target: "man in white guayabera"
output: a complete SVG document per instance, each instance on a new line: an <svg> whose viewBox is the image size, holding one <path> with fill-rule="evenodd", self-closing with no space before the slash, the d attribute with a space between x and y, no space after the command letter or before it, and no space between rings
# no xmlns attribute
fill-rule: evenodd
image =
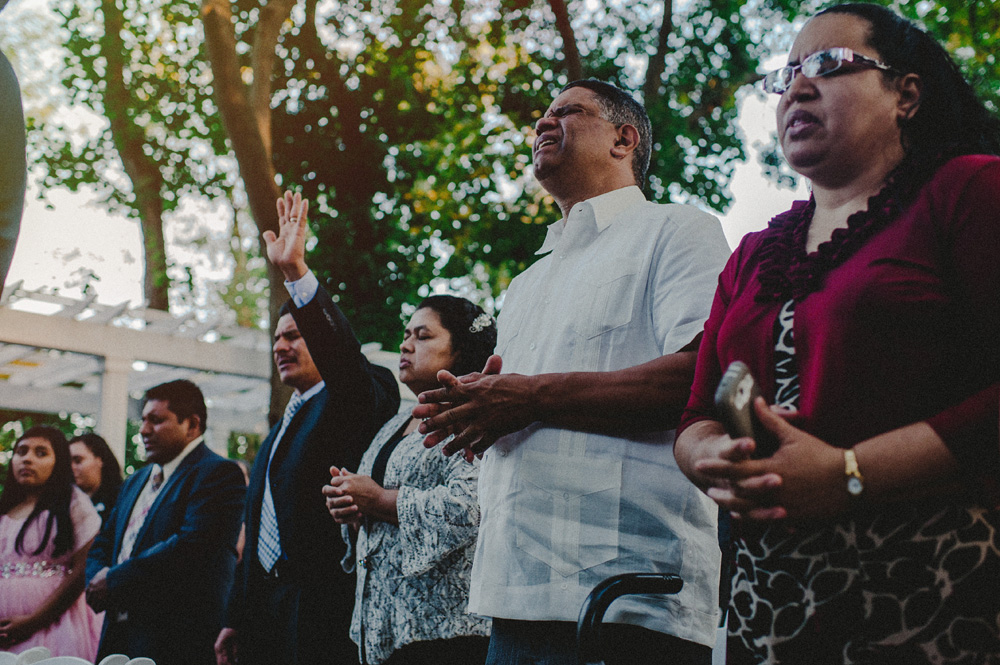
<svg viewBox="0 0 1000 665"><path fill-rule="evenodd" d="M422 394L414 415L430 419L421 425L430 446L457 431L445 452L484 453L480 482L481 523L471 586L470 611L494 618L488 665L524 663L575 664L575 622L585 596L605 577L632 571L673 572L684 578L684 589L676 596L637 596L614 603L604 635L607 664L709 663L717 625L720 552L717 537L717 508L682 475L673 458L674 426L688 396L701 332L729 249L717 219L690 206L651 204L641 192L651 153L651 125L644 108L620 88L587 79L564 87L537 124L533 153L534 175L560 206L564 219L551 225L539 254L547 254L511 283L499 319L497 352L480 375L442 377L444 388Z"/></svg>

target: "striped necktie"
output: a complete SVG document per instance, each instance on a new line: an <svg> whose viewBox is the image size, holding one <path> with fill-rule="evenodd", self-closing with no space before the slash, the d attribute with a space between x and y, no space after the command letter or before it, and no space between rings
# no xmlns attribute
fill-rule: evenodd
<svg viewBox="0 0 1000 665"><path fill-rule="evenodd" d="M130 558L140 530L154 502L163 483L164 476L162 468L158 464L153 467L149 482L144 488L134 506L124 535L118 558L118 564Z"/></svg>
<svg viewBox="0 0 1000 665"><path fill-rule="evenodd" d="M276 451L292 418L303 402L302 396L297 392L292 395L286 407L281 425L270 451L265 478L264 496L262 501L261 516L258 543L258 558L265 571L270 572L280 557L281 553L280 536L270 482L270 465Z"/></svg>

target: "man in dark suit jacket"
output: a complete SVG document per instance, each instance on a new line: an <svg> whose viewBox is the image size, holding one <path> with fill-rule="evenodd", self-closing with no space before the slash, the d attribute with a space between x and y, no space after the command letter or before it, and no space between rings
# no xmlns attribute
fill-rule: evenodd
<svg viewBox="0 0 1000 665"><path fill-rule="evenodd" d="M213 641L223 622L224 602L232 584L236 560L235 550L245 498L244 477L238 465L210 451L202 441L207 414L202 393L194 383L181 380L155 386L146 393L141 431L149 463L124 482L116 505L93 544L87 559L87 600L96 611L107 610L97 660L111 653L150 657L159 665L207 665L214 662Z"/></svg>
<svg viewBox="0 0 1000 665"><path fill-rule="evenodd" d="M346 574L339 563L347 550L338 527L326 509L322 487L329 482L331 467L356 469L362 454L382 424L399 411L399 387L390 371L367 361L346 318L304 264L304 236L298 238L296 259L280 259L275 251L279 241L270 231L264 235L269 258L284 272L293 300L283 308L275 330L273 354L282 382L295 389L291 404L301 399L301 406L274 428L257 453L249 484L246 518L246 543L230 602L228 620L216 643L217 663L246 665L312 665L357 663L357 649L348 635L354 599L355 576ZM268 486L274 517L268 527ZM287 225L287 210L279 202L279 210ZM301 230L304 235L306 212L302 210Z"/></svg>

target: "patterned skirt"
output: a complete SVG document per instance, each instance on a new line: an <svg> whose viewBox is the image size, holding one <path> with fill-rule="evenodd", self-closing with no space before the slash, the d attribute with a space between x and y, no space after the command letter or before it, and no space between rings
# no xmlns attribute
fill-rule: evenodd
<svg viewBox="0 0 1000 665"><path fill-rule="evenodd" d="M1000 513L960 504L943 506L939 503L896 507L878 514L860 514L819 528L790 530L776 526L744 534L736 542L736 562L729 621L729 664L776 663L791 665L995 665L1000 664Z"/></svg>

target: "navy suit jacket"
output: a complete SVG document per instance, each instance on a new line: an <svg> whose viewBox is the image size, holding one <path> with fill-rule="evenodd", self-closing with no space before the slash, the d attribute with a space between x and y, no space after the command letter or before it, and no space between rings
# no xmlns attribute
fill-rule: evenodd
<svg viewBox="0 0 1000 665"><path fill-rule="evenodd" d="M225 599L232 583L236 561L235 547L244 506L245 486L242 472L236 464L212 452L203 442L184 458L160 490L140 530L129 560L116 564L131 511L150 474L151 465L137 471L123 485L116 504L88 553L86 574L88 583L98 571L108 566L108 607L98 657L122 651L131 657L147 656L160 665L214 663L213 644L222 624ZM121 612L128 615L124 621L117 620Z"/></svg>
<svg viewBox="0 0 1000 665"><path fill-rule="evenodd" d="M274 636L288 645L285 650L297 654L293 662L339 662L340 640L350 646L349 658L357 653L347 637L354 594L354 578L343 572L339 561L347 551L337 526L326 508L322 487L329 482L331 465L355 471L362 455L383 423L399 411L399 388L391 371L368 362L346 318L321 286L312 300L304 308L293 308L293 317L325 382L325 388L302 405L290 422L271 463L271 488L281 541L283 559L278 566L283 583L297 588L295 616L278 618L278 625L267 623L254 609L260 598L259 579L262 570L257 555L261 508L268 460L279 426L274 427L256 455L247 493L245 548L230 601L227 625L237 630L243 644L248 634L258 639L261 632L288 630L292 625L299 635Z"/></svg>

